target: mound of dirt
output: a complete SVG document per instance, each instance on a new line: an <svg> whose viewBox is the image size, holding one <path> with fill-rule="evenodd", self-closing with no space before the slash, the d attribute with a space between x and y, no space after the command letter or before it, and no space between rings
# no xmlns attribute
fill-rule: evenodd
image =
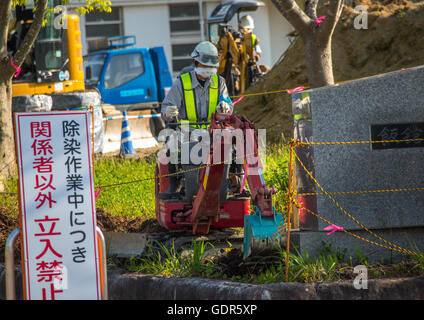
<svg viewBox="0 0 424 320"><path fill-rule="evenodd" d="M19 228L19 220L16 216L12 215L3 208L0 207L0 253L1 251L0 258L0 263L4 263L4 259L5 245L7 239L10 234L14 229ZM18 263L20 260L20 250L17 249L20 247L20 240L18 236L15 248L15 263Z"/></svg>
<svg viewBox="0 0 424 320"><path fill-rule="evenodd" d="M354 6L361 4L368 6L368 29L362 29L358 30L354 28L354 21L358 14L354 12L353 8L345 6L332 39L333 66L335 81L338 82L366 77L401 69L424 65L424 1L383 1L355 0ZM245 115L250 120L254 122L257 128L267 128L267 142L277 143L292 137L293 125L290 96L284 93L245 97L235 108L236 114ZM300 86L308 86L303 44L302 39L298 38L286 52L280 63L274 66L264 78L250 87L246 94L294 88ZM321 15L326 15L324 10Z"/></svg>
<svg viewBox="0 0 424 320"><path fill-rule="evenodd" d="M244 262L242 255L243 255L241 250L239 249L234 249L230 251L227 254L222 256L217 259L217 264L221 265L222 267L222 273L225 274L229 277L237 276L246 274L249 270L245 267L244 266L243 262Z"/></svg>
<svg viewBox="0 0 424 320"><path fill-rule="evenodd" d="M104 231L122 232L135 233L155 233L166 232L167 230L159 225L156 219L147 219L139 217L126 217L107 214L103 209L97 208L97 225Z"/></svg>

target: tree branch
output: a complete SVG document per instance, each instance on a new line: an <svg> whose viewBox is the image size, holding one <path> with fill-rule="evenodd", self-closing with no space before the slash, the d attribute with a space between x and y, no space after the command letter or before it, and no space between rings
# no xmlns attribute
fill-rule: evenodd
<svg viewBox="0 0 424 320"><path fill-rule="evenodd" d="M6 58L7 54L7 48L8 30L12 4L12 0L3 0L1 1L0 2L0 35L0 59Z"/></svg>
<svg viewBox="0 0 424 320"><path fill-rule="evenodd" d="M308 17L315 21L317 18L317 8L319 0L305 0L305 12Z"/></svg>
<svg viewBox="0 0 424 320"><path fill-rule="evenodd" d="M314 21L307 16L294 0L271 0L276 7L279 11L288 21L301 35L305 34L308 30L309 25Z"/></svg>
<svg viewBox="0 0 424 320"><path fill-rule="evenodd" d="M335 28L336 24L339 19L343 9L344 1L345 0L330 0L330 3L328 7L326 17L320 27L320 37L321 41L327 41L331 36Z"/></svg>
<svg viewBox="0 0 424 320"><path fill-rule="evenodd" d="M48 0L38 0L37 7L32 24L25 37L14 56L13 57L13 61L16 66L20 66L29 52L37 37L41 29L44 18L45 12L46 14L47 8Z"/></svg>

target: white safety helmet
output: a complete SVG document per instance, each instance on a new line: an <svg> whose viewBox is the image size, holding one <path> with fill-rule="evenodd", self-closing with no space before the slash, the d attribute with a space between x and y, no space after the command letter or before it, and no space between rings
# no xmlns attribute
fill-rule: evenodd
<svg viewBox="0 0 424 320"><path fill-rule="evenodd" d="M254 20L250 15L246 15L241 18L239 23L239 27L247 29L249 29L253 30L254 28Z"/></svg>
<svg viewBox="0 0 424 320"><path fill-rule="evenodd" d="M205 65L213 67L218 67L219 65L219 58L218 51L215 45L208 41L203 41L198 44L193 51L191 55L192 58L202 64Z"/></svg>

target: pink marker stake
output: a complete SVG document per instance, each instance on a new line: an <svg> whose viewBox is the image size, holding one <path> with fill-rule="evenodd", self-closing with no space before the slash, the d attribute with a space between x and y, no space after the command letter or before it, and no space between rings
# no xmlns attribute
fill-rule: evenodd
<svg viewBox="0 0 424 320"><path fill-rule="evenodd" d="M97 201L97 199L101 191L101 187L99 187L97 191L95 193L95 201Z"/></svg>
<svg viewBox="0 0 424 320"><path fill-rule="evenodd" d="M14 66L16 65L13 62L13 58L12 56L10 61L12 66L16 71L15 76L14 74L14 78L17 78L19 76L21 69L21 67Z"/></svg>
<svg viewBox="0 0 424 320"><path fill-rule="evenodd" d="M320 16L322 17L317 18L315 22L319 25L318 26L320 25L325 18L325 16Z"/></svg>
<svg viewBox="0 0 424 320"><path fill-rule="evenodd" d="M323 229L326 231L331 231L326 235L328 236L333 233L337 231L342 231L344 230L343 227L341 227L337 226L333 224Z"/></svg>
<svg viewBox="0 0 424 320"><path fill-rule="evenodd" d="M241 96L241 97L234 102L233 101L233 106L234 106L244 98L244 96Z"/></svg>
<svg viewBox="0 0 424 320"><path fill-rule="evenodd" d="M297 92L303 91L305 88L304 86L300 86L293 89L289 90L286 90L287 93L290 94Z"/></svg>

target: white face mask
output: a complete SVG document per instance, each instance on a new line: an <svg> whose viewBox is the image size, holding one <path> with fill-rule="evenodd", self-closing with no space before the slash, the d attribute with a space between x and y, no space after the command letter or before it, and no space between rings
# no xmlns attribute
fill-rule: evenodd
<svg viewBox="0 0 424 320"><path fill-rule="evenodd" d="M195 73L204 78L208 78L217 73L217 68L202 68L196 67L195 69Z"/></svg>

